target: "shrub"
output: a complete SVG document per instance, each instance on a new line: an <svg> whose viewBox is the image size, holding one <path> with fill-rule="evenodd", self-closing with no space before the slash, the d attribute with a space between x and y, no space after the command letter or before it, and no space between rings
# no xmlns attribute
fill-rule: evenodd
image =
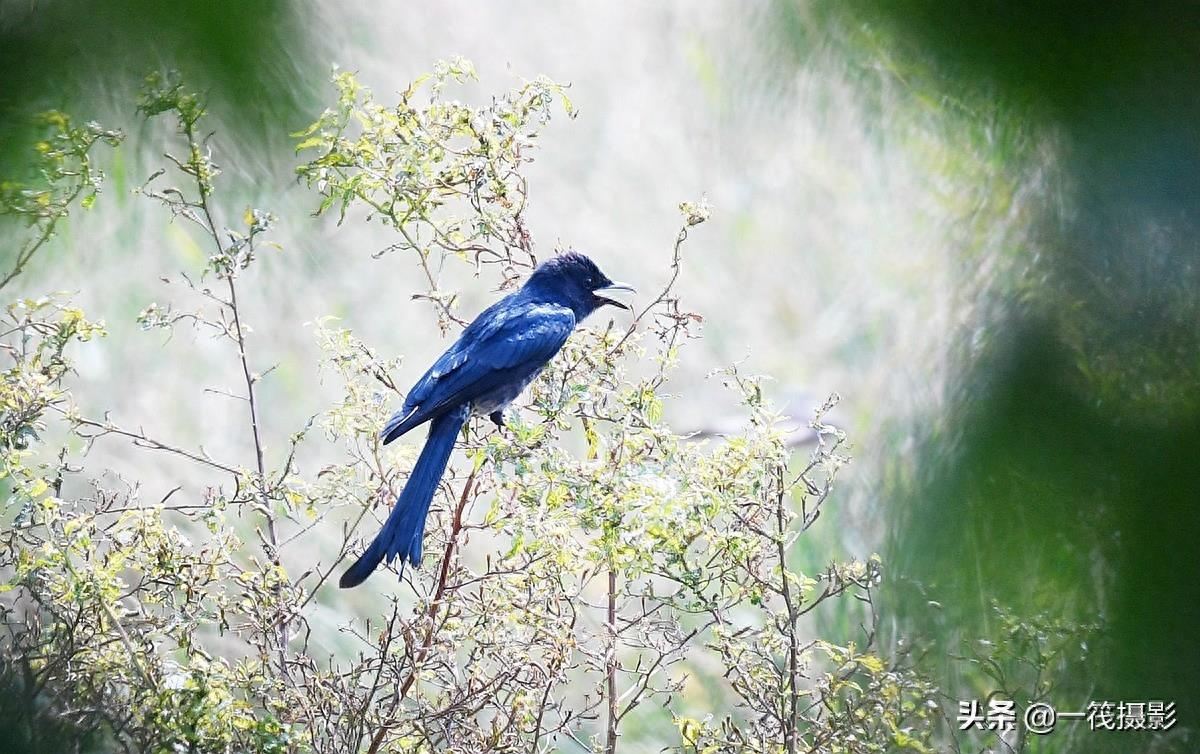
<svg viewBox="0 0 1200 754"><path fill-rule="evenodd" d="M7 309L1 444L14 524L3 533L3 659L6 675L25 700L18 724L28 738L51 719L101 748L161 752L614 750L635 720L677 752L926 750L936 712L931 686L877 651L873 594L884 572L876 558L803 574L793 566L792 545L814 527L846 457L846 437L822 419L836 396L813 416L816 444L807 460L795 460L755 377L717 370L746 406L749 422L737 436L703 442L672 432L663 419L666 386L678 353L702 324L674 295L689 232L708 218L706 203L685 203L665 283L627 327L583 328L535 384L506 431L471 423L430 514L424 569L403 572L403 594L378 601L378 614L344 621L341 653L331 658L314 647L310 619L318 605L340 604L329 578L374 530L403 484L407 453L382 448L377 434L396 395L395 363L330 319L315 328L327 371L344 384L343 398L312 421L265 427L256 400L261 377L239 299L276 217L248 208L235 228L219 225L212 207L220 173L202 129L204 103L170 76L152 76L138 108L147 116L174 118L182 151L140 191L206 235L211 248L201 279L183 278L184 299L145 307L139 319L146 328L199 327L226 341L243 390L252 457L221 459L74 408L71 344L103 335L103 327L59 298L17 301ZM397 233L391 251L414 258L427 275L427 298L447 331L461 323L453 293L440 289L435 269L457 258L507 286L536 261L523 215L528 188L521 174L542 127L569 104L560 85L538 78L477 107L447 99L446 92L474 74L459 60L437 66L385 107L349 73L335 74L338 102L296 137L306 157L298 172L319 195L319 212L363 207ZM97 442L121 442L186 459L212 476L203 499L139 500L136 485L115 489L87 467L87 449ZM858 601L864 626L859 637L817 638L804 617L830 600ZM340 446L342 459L318 469L302 468L295 451L306 442ZM320 536L341 525L346 543L339 552L318 553ZM63 495L65 477L89 480L90 495ZM317 565L297 573L282 553L289 547ZM286 437L289 451L274 465L263 448ZM67 441L48 442L50 424L70 429Z"/></svg>

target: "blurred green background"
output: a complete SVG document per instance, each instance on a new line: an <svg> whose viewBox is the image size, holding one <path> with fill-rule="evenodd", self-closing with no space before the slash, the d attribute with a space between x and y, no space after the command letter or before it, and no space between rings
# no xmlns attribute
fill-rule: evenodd
<svg viewBox="0 0 1200 754"><path fill-rule="evenodd" d="M995 689L953 656L980 639L1003 639L993 601L1017 615L1103 625L1085 653L1061 666L1052 698L1061 709L1082 708L1089 699L1175 700L1181 726L1194 726L1200 666L1196 541L1200 531L1200 205L1200 10L1145 5L926 1L588 4L176 3L123 0L101 3L0 1L0 176L23 175L31 114L51 106L125 130L130 140L100 161L110 178L95 210L76 213L10 292L71 290L90 314L107 319L113 337L83 353L78 391L85 408L230 455L247 450L239 406L203 388L229 386L229 353L205 337L138 334L135 316L146 304L175 296L158 277L201 268L203 256L189 231L131 193L160 162L165 137L134 115L135 91L146 71L174 66L210 98L221 177L218 207L229 218L253 204L284 218L249 305L259 361L279 366L263 388L264 420L281 440L331 399L336 388L319 382L309 321L333 313L386 354L405 354L404 383L444 347L428 305L408 299L421 285L416 265L395 255L370 258L390 242L385 229L354 216L341 228L309 216L315 200L295 182L289 133L309 123L332 96L326 81L332 63L358 72L385 100L439 58L460 54L474 60L482 80L466 92L476 98L540 73L568 83L580 117L552 123L530 168L530 229L542 255L559 244L588 250L615 276L651 290L666 276L678 201L707 193L717 211L688 245L681 295L706 321L706 338L684 350L670 410L679 430L718 428L735 406L707 372L732 361L774 377L769 390L801 416L835 389L845 397L838 418L856 441L856 462L826 516L796 554L815 569L834 557L882 552L889 579L885 632L896 650L905 636L953 698L982 698ZM166 459L97 448L97 467L144 481L151 496L183 479L195 495L205 480ZM1128 734L1047 737L1039 750L1135 750L1147 741ZM447 268L469 315L493 298L464 268ZM372 610L366 592L322 606L329 635L348 610ZM853 632L855 616L827 616L819 629Z"/></svg>

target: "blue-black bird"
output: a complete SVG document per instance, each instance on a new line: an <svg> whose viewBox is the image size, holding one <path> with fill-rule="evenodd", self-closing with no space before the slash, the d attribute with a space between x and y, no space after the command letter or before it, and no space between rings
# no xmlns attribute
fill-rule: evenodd
<svg viewBox="0 0 1200 754"><path fill-rule="evenodd" d="M608 297L615 291L634 292L630 286L612 282L587 256L572 252L552 258L538 266L521 288L484 310L409 391L402 408L388 420L381 435L385 445L422 423L430 422L429 435L409 478L383 528L363 554L342 576L339 583L342 588L354 587L366 579L384 559L390 564L395 557L419 566L426 515L458 435L471 414L484 415L503 428L504 411L561 348L578 323L605 304L630 309L629 305Z"/></svg>

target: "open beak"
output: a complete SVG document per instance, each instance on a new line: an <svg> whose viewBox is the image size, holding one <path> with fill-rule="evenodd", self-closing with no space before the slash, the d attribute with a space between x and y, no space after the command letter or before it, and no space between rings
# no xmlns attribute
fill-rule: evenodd
<svg viewBox="0 0 1200 754"><path fill-rule="evenodd" d="M610 304L617 307L632 311L632 307L626 303L611 298L609 294L616 293L636 293L636 289L629 285L621 283L610 283L609 285L595 289L591 292L604 304Z"/></svg>

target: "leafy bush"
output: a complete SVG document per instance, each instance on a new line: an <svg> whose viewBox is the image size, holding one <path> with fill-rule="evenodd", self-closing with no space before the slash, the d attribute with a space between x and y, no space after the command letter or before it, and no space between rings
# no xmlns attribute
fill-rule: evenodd
<svg viewBox="0 0 1200 754"><path fill-rule="evenodd" d="M174 118L182 151L140 189L178 220L198 226L211 246L200 278L182 277L180 301L146 306L139 318L146 329L196 327L225 341L242 387L253 457L222 459L73 407L70 346L105 332L62 299L20 300L7 309L1 436L12 526L3 533L3 669L27 704L16 723L32 741L48 719L70 727L97 748L160 752L614 750L635 718L680 752L927 750L937 715L933 688L877 650L873 594L884 574L879 560L833 564L820 573L801 573L792 564L792 545L813 527L847 458L844 434L821 420L835 396L812 419L817 442L808 460L795 461L756 380L730 368L717 372L745 404L750 421L739 435L703 442L674 433L663 421L664 391L678 354L702 323L674 295L689 232L709 216L705 203L685 203L666 281L628 327L582 328L533 387L506 431L470 423L430 516L424 569L404 571L402 595L379 599L377 615L345 620L335 657L314 646L310 620L318 606L343 603L329 578L375 529L403 484L410 451L382 448L377 435L389 407L399 402L395 363L329 319L316 328L327 374L344 384L343 398L316 418L286 427L265 426L258 410L259 369L240 300L275 218L266 210L248 208L232 228L219 223L213 201L220 172L202 128L204 103L170 76L152 76L138 108L147 116ZM385 107L349 73L336 73L337 103L297 136L301 175L340 220L358 206L396 231L393 252L414 258L427 275L426 297L448 331L461 322L453 293L439 288L437 269L457 259L507 286L537 260L522 216L528 191L522 173L541 127L570 106L560 85L538 78L477 107L447 99L446 91L474 75L468 62L443 63ZM90 446L114 441L187 459L212 476L201 499L140 500L137 486L114 487L87 466ZM862 635L835 640L815 637L806 616L833 599L861 605ZM340 462L303 468L296 450L307 442L341 447ZM320 534L342 526L346 544L337 552L320 552ZM89 495L64 495L68 477L91 484ZM289 449L277 460L264 452L268 439Z"/></svg>

